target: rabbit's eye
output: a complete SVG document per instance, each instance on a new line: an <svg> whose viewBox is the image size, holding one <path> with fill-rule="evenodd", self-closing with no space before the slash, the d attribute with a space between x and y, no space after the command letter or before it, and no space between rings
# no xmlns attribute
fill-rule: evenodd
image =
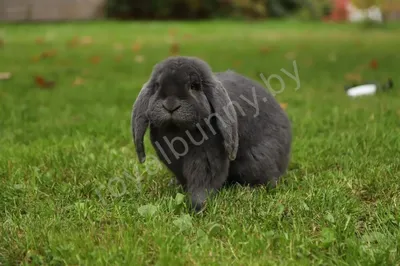
<svg viewBox="0 0 400 266"><path fill-rule="evenodd" d="M200 90L200 84L196 83L191 83L191 90Z"/></svg>

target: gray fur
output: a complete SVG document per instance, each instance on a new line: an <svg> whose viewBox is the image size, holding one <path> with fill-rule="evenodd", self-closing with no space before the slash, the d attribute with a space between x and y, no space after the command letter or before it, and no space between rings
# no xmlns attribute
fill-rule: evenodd
<svg viewBox="0 0 400 266"><path fill-rule="evenodd" d="M189 194L192 206L197 210L202 209L208 196L216 192L226 184L237 183L248 185L267 185L275 187L281 176L286 172L290 158L292 137L289 119L273 96L258 83L232 71L213 73L208 64L199 58L178 56L168 58L154 66L149 82L145 83L134 105L132 113L132 132L138 156L141 163L145 162L145 155L143 141L146 129L150 127L150 139L160 160L174 173L178 181ZM197 85L191 88L192 83Z"/></svg>

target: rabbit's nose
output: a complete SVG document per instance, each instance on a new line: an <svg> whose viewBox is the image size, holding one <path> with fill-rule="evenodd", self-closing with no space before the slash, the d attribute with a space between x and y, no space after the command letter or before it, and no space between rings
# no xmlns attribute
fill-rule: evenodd
<svg viewBox="0 0 400 266"><path fill-rule="evenodd" d="M171 113L175 111L180 108L181 105L180 104L178 101L171 99L166 99L163 103L163 107L169 112Z"/></svg>

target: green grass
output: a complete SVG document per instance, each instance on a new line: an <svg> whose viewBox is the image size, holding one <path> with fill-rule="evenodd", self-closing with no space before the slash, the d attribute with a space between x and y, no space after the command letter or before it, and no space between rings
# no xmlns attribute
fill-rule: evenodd
<svg viewBox="0 0 400 266"><path fill-rule="evenodd" d="M4 44L0 51L0 72L12 72L12 79L0 81L0 265L22 264L49 265L287 265L312 264L337 265L400 265L400 124L399 61L400 25L391 25L387 28L364 30L357 26L283 22L255 23L221 22L195 23L129 23L109 22L65 24L3 25L0 31ZM279 74L287 86L276 98L287 105L287 111L293 124L293 153L290 169L277 189L269 192L262 188L252 189L237 187L225 190L207 204L208 210L200 215L189 215L178 188L168 186L171 174L155 160L148 160L145 165L138 165L130 131L130 114L132 105L142 85L149 77L153 64L169 55L172 28L175 32L181 55L195 55L207 60L215 71L233 69L261 82L259 75ZM396 87L392 92L350 100L342 88L350 82L345 79L349 72L366 80L386 81L391 76ZM91 36L94 43L73 47L65 44L75 36ZM296 83L282 72L282 68L293 74L293 59L297 64L301 85L296 92ZM34 81L36 75L55 82L53 89L40 89ZM31 58L51 49L58 51L54 56L37 61ZM130 48L137 39L144 44L142 49L135 52ZM147 154L155 153L146 136ZM376 69L368 67L372 59L379 63ZM79 76L84 82L77 86L72 84ZM101 60L96 64L91 63L91 58L98 56ZM36 38L45 38L44 43L36 44ZM261 47L270 49L266 54L259 51ZM142 56L143 62L134 61L137 55Z"/></svg>

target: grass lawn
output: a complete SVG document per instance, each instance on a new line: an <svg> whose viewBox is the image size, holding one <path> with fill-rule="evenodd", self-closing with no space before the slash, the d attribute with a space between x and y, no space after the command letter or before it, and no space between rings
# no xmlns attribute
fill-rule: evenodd
<svg viewBox="0 0 400 266"><path fill-rule="evenodd" d="M242 23L231 22L143 23L96 22L70 24L0 25L0 72L10 72L13 77L0 83L0 265L23 264L78 265L296 265L300 264L371 265L399 265L400 261L400 61L400 25L392 25L388 28L364 30L358 26L297 23L292 22ZM274 74L282 77L285 85L283 90L277 78L270 83L278 93L275 97L284 104L293 124L293 151L290 169L277 189L269 192L262 188L252 189L237 187L224 191L208 203L207 211L200 215L189 215L180 190L167 184L172 176L156 159L148 159L144 165L138 164L130 131L130 118L132 105L142 85L149 77L153 64L168 56L172 51L184 55L195 55L207 60L215 71L231 69L262 82L260 72L267 78ZM392 77L396 88L387 94L351 99L344 93L344 86L359 79L385 81ZM297 66L300 85L284 73L282 68L293 75ZM147 154L155 154L146 136Z"/></svg>

